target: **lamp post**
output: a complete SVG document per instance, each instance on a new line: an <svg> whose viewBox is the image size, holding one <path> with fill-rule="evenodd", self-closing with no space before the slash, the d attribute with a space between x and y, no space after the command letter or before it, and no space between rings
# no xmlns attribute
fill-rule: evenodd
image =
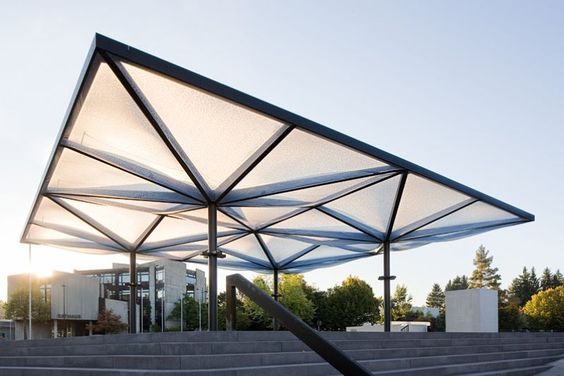
<svg viewBox="0 0 564 376"><path fill-rule="evenodd" d="M64 333L64 337L67 337L67 329L66 310L66 288L67 286L64 281L62 285L63 291L63 321Z"/></svg>
<svg viewBox="0 0 564 376"><path fill-rule="evenodd" d="M28 339L32 339L32 277L31 273L32 265L31 267L32 257L31 248L31 244L29 244L28 247L29 270L28 273L28 307L29 313L28 317L29 333Z"/></svg>
<svg viewBox="0 0 564 376"><path fill-rule="evenodd" d="M183 332L184 321L183 318L183 308L184 292L181 296L180 301L180 331Z"/></svg>

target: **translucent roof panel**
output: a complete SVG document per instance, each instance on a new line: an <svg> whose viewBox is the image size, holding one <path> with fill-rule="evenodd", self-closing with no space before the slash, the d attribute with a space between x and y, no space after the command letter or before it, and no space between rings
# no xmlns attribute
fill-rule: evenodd
<svg viewBox="0 0 564 376"><path fill-rule="evenodd" d="M292 188L291 182L299 179L312 178L323 179L324 176L386 166L386 164L376 159L355 151L349 148L302 130L294 130L254 169L238 184L237 188L242 189L278 183Z"/></svg>
<svg viewBox="0 0 564 376"><path fill-rule="evenodd" d="M138 85L150 105L173 135L197 170L204 178L207 184L212 190L216 189L242 166L274 136L286 127L283 123L194 87L129 63L122 63L133 81ZM214 140L214 152L210 153L209 140Z"/></svg>
<svg viewBox="0 0 564 376"><path fill-rule="evenodd" d="M180 164L170 152L165 143L123 86L107 64L96 58L91 71L92 78L87 76L88 86L83 89L83 100L80 107L76 109L68 134L63 141L65 145L86 154L148 177L158 176L163 182L194 192L194 187L193 183Z"/></svg>
<svg viewBox="0 0 564 376"><path fill-rule="evenodd" d="M383 244L390 242L393 250L405 250L437 241L447 241L534 220L533 215L391 154L182 68L97 34L73 97L23 234L22 242L55 246L82 252L135 252L144 257L162 257L207 264L209 210L217 209L217 246L227 256L217 261L220 267L266 271L274 269L298 272L377 255Z"/></svg>

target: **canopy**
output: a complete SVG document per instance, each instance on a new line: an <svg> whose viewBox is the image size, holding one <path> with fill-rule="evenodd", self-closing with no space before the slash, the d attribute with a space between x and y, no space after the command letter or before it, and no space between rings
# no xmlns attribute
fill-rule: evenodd
<svg viewBox="0 0 564 376"><path fill-rule="evenodd" d="M217 246L225 256L217 261L220 267L266 271L300 272L375 255L382 251L384 243L390 244L392 251L405 250L433 242L447 241L534 220L533 215L376 148L162 60L100 35L96 35L23 234L21 242L54 246L81 252L127 252L207 264L209 207L217 208Z"/></svg>

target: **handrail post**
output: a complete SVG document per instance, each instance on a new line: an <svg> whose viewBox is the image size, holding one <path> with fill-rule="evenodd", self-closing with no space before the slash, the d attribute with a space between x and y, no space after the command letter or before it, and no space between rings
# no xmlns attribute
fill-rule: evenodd
<svg viewBox="0 0 564 376"><path fill-rule="evenodd" d="M236 330L236 288L234 284L230 283L229 275L226 280L226 330L231 331Z"/></svg>

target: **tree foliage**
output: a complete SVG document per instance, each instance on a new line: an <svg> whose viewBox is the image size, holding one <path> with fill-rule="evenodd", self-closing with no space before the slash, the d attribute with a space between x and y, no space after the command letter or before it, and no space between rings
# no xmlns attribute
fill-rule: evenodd
<svg viewBox="0 0 564 376"><path fill-rule="evenodd" d="M2 320L6 319L6 305L7 303L1 300L0 301L0 320Z"/></svg>
<svg viewBox="0 0 564 376"><path fill-rule="evenodd" d="M427 307L438 308L440 312L444 312L445 306L445 294L441 288L439 284L435 283L432 288L431 292L427 295L426 304Z"/></svg>
<svg viewBox="0 0 564 376"><path fill-rule="evenodd" d="M180 301L176 302L168 317L169 320L176 320L180 321L181 317L181 307L182 305L182 310L183 330L199 330L199 325L200 315L201 313L202 330L207 330L207 324L208 308L206 303L199 304L193 297L185 296L181 304ZM218 296L218 306L220 302L219 300L221 296Z"/></svg>
<svg viewBox="0 0 564 376"><path fill-rule="evenodd" d="M544 270L542 275L540 279L540 289L543 291L563 285L564 285L564 279L561 272L558 269L553 275L550 270L547 266Z"/></svg>
<svg viewBox="0 0 564 376"><path fill-rule="evenodd" d="M469 288L480 288L499 289L501 282L501 277L498 273L498 268L492 268L493 256L489 256L489 250L486 250L484 246L480 245L476 253L473 263L475 267L469 280Z"/></svg>
<svg viewBox="0 0 564 376"><path fill-rule="evenodd" d="M372 288L366 282L355 276L349 276L340 284L328 290L324 304L324 316L320 319L323 323L322 327L332 330L343 330L348 326L358 326L368 322L373 323L377 322L379 317L378 301L374 296Z"/></svg>
<svg viewBox="0 0 564 376"><path fill-rule="evenodd" d="M29 297L28 290L24 289L20 289L11 294L6 305L6 317L15 320L29 320ZM42 297L38 289L32 289L32 321L41 322L48 322L51 318L51 304Z"/></svg>
<svg viewBox="0 0 564 376"><path fill-rule="evenodd" d="M558 287L539 292L533 296L524 306L523 311L527 318L530 329L545 330L564 331L564 286L560 286Z"/></svg>
<svg viewBox="0 0 564 376"><path fill-rule="evenodd" d="M97 319L95 323L86 325L86 329L89 330L91 329L95 334L117 334L126 331L129 326L121 321L121 316L114 314L112 310L104 310L99 313Z"/></svg>
<svg viewBox="0 0 564 376"><path fill-rule="evenodd" d="M524 306L531 298L534 295L540 290L540 284L539 280L536 275L534 267L532 268L530 273L525 266L524 267L522 273L517 277L513 280L508 290L510 297L513 297L517 299L519 306Z"/></svg>
<svg viewBox="0 0 564 376"><path fill-rule="evenodd" d="M412 306L412 299L411 295L408 295L407 288L405 285L398 285L395 290L393 295L391 299L391 310L392 320L407 320L411 312Z"/></svg>
<svg viewBox="0 0 564 376"><path fill-rule="evenodd" d="M469 287L468 277L465 275L461 275L463 276L456 276L453 280L449 280L446 285L445 287L445 291L449 291L460 290L468 289Z"/></svg>

